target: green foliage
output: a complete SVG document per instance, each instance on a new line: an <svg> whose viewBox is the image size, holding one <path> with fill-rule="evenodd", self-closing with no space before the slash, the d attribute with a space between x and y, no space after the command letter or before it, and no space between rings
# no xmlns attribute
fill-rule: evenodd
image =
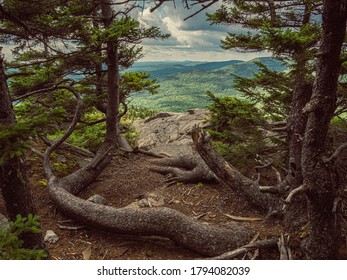
<svg viewBox="0 0 347 280"><path fill-rule="evenodd" d="M260 103L259 107L275 120L285 119L288 115L291 104L291 94L295 85L301 80L311 81L313 78L316 47L321 37L321 28L313 14L321 14L320 6L314 3L320 1L298 1L289 6L279 1L272 2L260 1L242 1L234 0L224 4L213 14L208 15L210 21L215 24L241 24L251 31L247 33L228 33L221 46L225 49L237 49L243 51L269 51L277 58L286 62L288 69L285 73L276 72L259 63L260 71L252 77L236 77L235 88L247 98Z"/></svg>
<svg viewBox="0 0 347 280"><path fill-rule="evenodd" d="M288 115L290 111L291 95L294 84L294 80L290 78L291 73L285 72L281 72L270 70L265 64L256 61L255 64L259 67L259 71L254 73L252 78L234 75L235 79L234 88L240 92L241 92L244 97L256 103L258 108L263 112L263 114L275 121L285 119Z"/></svg>
<svg viewBox="0 0 347 280"><path fill-rule="evenodd" d="M243 169L253 163L255 158L255 154L262 154L267 146L264 137L264 131L262 127L265 123L265 119L255 104L247 100L242 100L232 97L227 97L217 98L211 93L207 93L213 102L213 104L208 107L211 111L211 115L210 119L211 127L209 131L214 141L214 146L225 159L237 167Z"/></svg>
<svg viewBox="0 0 347 280"><path fill-rule="evenodd" d="M46 112L40 115L33 115L26 118L22 117L22 112L18 114L19 118L18 122L12 125L4 127L0 127L0 149L1 153L0 158L0 166L9 158L13 158L18 156L22 156L27 150L29 146L28 141L29 137L35 137L39 135L44 135L48 131L44 128L49 126L53 119L60 119L62 111L58 109L47 109Z"/></svg>
<svg viewBox="0 0 347 280"><path fill-rule="evenodd" d="M168 38L168 35L162 35L158 27L143 28L138 21L129 17L122 17L118 19L115 19L112 25L106 29L102 29L94 28L92 38L94 44L99 45L106 42L113 40L117 40L124 39L133 43L135 43L141 40L141 38L161 38L163 39Z"/></svg>
<svg viewBox="0 0 347 280"><path fill-rule="evenodd" d="M150 76L150 74L141 72L126 72L121 75L121 81L120 79L121 87L121 99L123 100L129 96L132 92L146 91L152 94L157 94L158 92L158 88L161 86L158 84L156 79L152 80L149 80Z"/></svg>
<svg viewBox="0 0 347 280"><path fill-rule="evenodd" d="M104 122L103 123L99 123L94 125L82 125L77 128L68 139L67 142L73 145L81 147L88 149L92 151L96 151L100 146L103 143L106 132L106 126Z"/></svg>
<svg viewBox="0 0 347 280"><path fill-rule="evenodd" d="M158 111L145 108L141 107L137 107L132 105L132 106L129 107L127 112L123 119L125 118L131 122L135 121L136 120L143 119L154 116Z"/></svg>
<svg viewBox="0 0 347 280"><path fill-rule="evenodd" d="M211 112L211 116L210 120L213 131L212 130L212 135L216 137L217 139L225 142L226 141L231 144L242 141L248 141L250 136L260 138L262 133L259 128L261 125L265 123L265 120L254 104L247 100L243 100L232 97L224 97L218 98L210 92L206 93L214 103L208 107Z"/></svg>
<svg viewBox="0 0 347 280"><path fill-rule="evenodd" d="M107 93L107 77L105 73L107 69L107 52L103 51L104 45L111 42L117 44L118 58L118 69L126 68L132 65L135 60L142 56L142 48L137 46L143 39L165 39L169 36L161 34L158 27L145 27L129 16L130 8L123 5L108 24L102 17L102 5L93 1L83 1L79 0L63 2L57 0L47 1L38 0L34 3L12 0L5 0L2 5L4 9L16 18L21 18L21 22L14 21L4 16L0 25L11 33L11 36L1 34L0 39L15 45L14 59L11 64L9 86L11 94L16 101L16 113L19 123L0 135L0 149L2 158L18 155L24 152L22 135L29 136L43 136L50 135L58 139L71 123L76 103L74 96L65 88L71 85L84 101L85 106L81 119L88 123L103 119L104 115L92 116L95 112L94 106L103 102ZM69 139L70 143L94 150L102 143L106 131L104 123L99 123L94 125L79 124L77 129ZM123 103L131 92L140 90L156 93L159 86L146 73L128 73L121 76L120 99ZM135 139L135 132L129 132L129 137ZM57 168L64 169L62 165ZM30 27L30 32L25 28Z"/></svg>
<svg viewBox="0 0 347 280"><path fill-rule="evenodd" d="M291 54L293 55L305 53L308 57L310 49L311 49L319 42L321 35L321 28L319 24L313 23L307 23L303 25L299 28L295 30L290 28L277 28L271 27L269 23L265 23L262 27L260 34L263 39L265 48L271 49L275 54L283 55L284 54Z"/></svg>
<svg viewBox="0 0 347 280"><path fill-rule="evenodd" d="M10 223L9 227L5 228L0 228L0 259L5 260L24 260L37 259L35 260L43 259L47 257L46 253L42 250L36 250L23 248L23 242L20 238L21 234L30 232L31 233L40 233L39 224L39 217L29 214L28 217L22 217L21 215L17 215L16 220Z"/></svg>

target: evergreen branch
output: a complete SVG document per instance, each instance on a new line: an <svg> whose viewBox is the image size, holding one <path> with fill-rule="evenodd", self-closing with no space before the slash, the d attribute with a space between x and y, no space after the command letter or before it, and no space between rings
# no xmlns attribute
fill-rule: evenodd
<svg viewBox="0 0 347 280"><path fill-rule="evenodd" d="M13 101L19 101L26 98L31 97L31 96L40 94L53 91L58 89L62 89L64 87L59 85L65 82L70 81L70 79L65 79L59 82L54 84L50 84L51 87L49 87L45 88L30 92L26 94L25 94L13 99Z"/></svg>

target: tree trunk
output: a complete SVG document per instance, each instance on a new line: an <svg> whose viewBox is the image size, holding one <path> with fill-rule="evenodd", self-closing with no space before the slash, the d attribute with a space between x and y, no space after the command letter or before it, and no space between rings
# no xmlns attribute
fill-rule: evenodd
<svg viewBox="0 0 347 280"><path fill-rule="evenodd" d="M14 156L12 157L4 152L11 153L11 151L5 151L5 146L9 143L0 143L0 148L4 157L4 162L0 166L0 189L5 202L6 211L8 216L11 220L15 220L17 215L20 214L24 217L30 214L36 215L36 209L34 204L27 174L25 162L23 156ZM0 129L3 130L16 123L14 112L12 107L11 98L8 90L6 78L4 70L3 59L2 55L0 53ZM42 248L42 242L40 234L26 233L21 236L26 248ZM8 140L13 144L21 140L13 138Z"/></svg>
<svg viewBox="0 0 347 280"><path fill-rule="evenodd" d="M118 49L118 41L115 39L109 39L106 44L107 66L107 85L108 97L106 119L106 126L107 130L106 137L106 142L113 143L117 140L119 132L119 107L120 103L119 82L119 72ZM103 0L101 3L101 7L103 23L105 28L109 28L112 24L113 20L113 15L112 8L110 0Z"/></svg>
<svg viewBox="0 0 347 280"><path fill-rule="evenodd" d="M323 12L323 35L317 64L316 77L314 83L312 96L310 101L305 107L303 111L308 114L308 119L303 143L302 156L302 161L303 179L308 200L309 212L309 218L311 229L309 240L306 247L308 258L315 259L334 259L337 255L338 243L340 236L340 230L333 213L334 201L340 187L332 164L326 164L322 159L326 152L326 140L330 121L336 108L336 96L338 76L340 71L340 54L346 30L347 4L347 0L325 0Z"/></svg>
<svg viewBox="0 0 347 280"><path fill-rule="evenodd" d="M106 142L112 143L115 141L122 148L128 151L132 150L125 138L121 135L120 131L120 116L119 112L120 102L120 82L119 59L119 43L117 39L110 39L106 44L107 66L107 82L108 100L106 110L106 125L107 129L106 138ZM101 3L101 7L103 23L105 28L108 28L112 25L114 16L112 9L111 0L103 0ZM99 104L99 109L102 109L103 106Z"/></svg>
<svg viewBox="0 0 347 280"><path fill-rule="evenodd" d="M290 187L289 192L299 187L303 184L303 179L301 161L302 146L307 120L307 114L303 114L302 111L304 107L309 101L312 94L312 84L310 83L301 81L301 77L299 77L293 92L291 110L287 121L289 144L289 171L286 177L286 183ZM296 196L288 207L284 218L284 222L287 230L292 231L296 230L307 222L307 201L305 195L301 196Z"/></svg>

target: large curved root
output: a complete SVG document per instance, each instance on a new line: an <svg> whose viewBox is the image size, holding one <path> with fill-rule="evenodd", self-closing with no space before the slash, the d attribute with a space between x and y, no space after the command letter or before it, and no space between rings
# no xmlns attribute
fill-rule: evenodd
<svg viewBox="0 0 347 280"><path fill-rule="evenodd" d="M204 181L211 181L216 180L216 176L211 172L209 168L198 155L190 156L186 155L173 158L166 158L151 160L151 162L160 166L152 166L148 169L155 172L166 175L165 182L170 185L180 182L191 183L196 183Z"/></svg>
<svg viewBox="0 0 347 280"><path fill-rule="evenodd" d="M50 197L58 209L80 222L100 229L123 234L150 236L154 235L166 237L174 241L180 245L199 253L209 256L215 256L234 249L248 242L251 236L250 230L240 228L234 229L221 228L209 225L201 224L177 211L169 208L143 208L139 209L121 208L117 209L109 206L95 204L77 197L71 194L57 183L48 185Z"/></svg>

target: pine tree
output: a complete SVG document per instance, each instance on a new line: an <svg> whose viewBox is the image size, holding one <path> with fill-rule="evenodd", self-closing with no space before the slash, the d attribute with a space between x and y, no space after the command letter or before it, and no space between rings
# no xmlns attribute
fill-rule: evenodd
<svg viewBox="0 0 347 280"><path fill-rule="evenodd" d="M289 231L296 229L309 221L312 228L307 249L307 253L310 258L336 258L339 227L330 223L334 220L332 216L333 202L343 184L338 184L335 177L336 167L326 170L322 167L320 155L329 153L326 143L329 124L336 111L345 111L340 106L345 98L342 90L338 91L337 85L340 72L342 46L346 25L346 1L231 1L233 5L224 5L214 14L209 15L209 19L215 24L240 24L251 31L245 34L236 34L230 33L222 43L223 48L259 51L264 50L271 51L275 57L287 62L290 70L287 74L270 72L264 65L260 65L261 73L256 75L253 79L238 78L236 85L238 89L244 92L247 97L262 102L267 102L269 106L264 105L268 114L278 117L286 124L281 130L286 131L288 139L289 155L288 173L285 179L276 186L276 192L280 197L289 198L291 205L285 207L284 217ZM330 105L319 109L308 109L320 97L323 105L323 96L331 101ZM309 206L310 216L305 215L307 201ZM319 26L323 13L323 27ZM332 31L332 24L336 24L336 29ZM319 179L323 173L325 182ZM336 12L336 18L332 15L334 8ZM306 195L291 195L299 192ZM273 188L263 190L274 192ZM335 103L337 97L341 98L339 102ZM333 76L328 78L327 71ZM313 170L319 171L313 175ZM319 194L324 193L324 197Z"/></svg>

